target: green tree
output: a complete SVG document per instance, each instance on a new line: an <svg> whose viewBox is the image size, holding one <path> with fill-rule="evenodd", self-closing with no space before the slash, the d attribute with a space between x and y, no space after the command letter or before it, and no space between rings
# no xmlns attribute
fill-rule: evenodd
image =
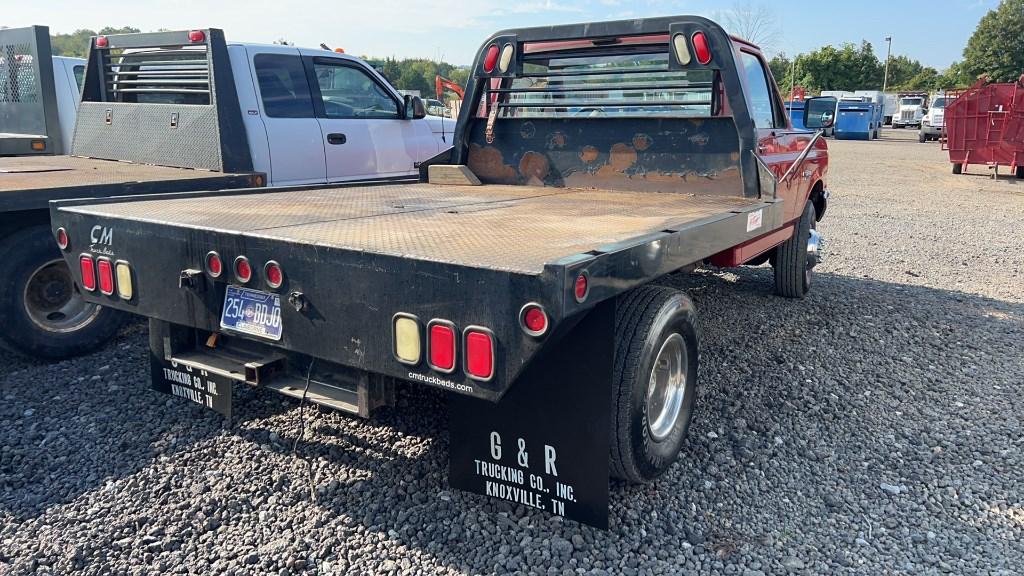
<svg viewBox="0 0 1024 576"><path fill-rule="evenodd" d="M976 78L984 74L996 82L1011 82L1019 78L1024 70L1024 0L1002 0L998 7L983 16L963 52L964 58L963 65L964 71L968 76Z"/></svg>
<svg viewBox="0 0 1024 576"><path fill-rule="evenodd" d="M51 47L54 55L78 57L86 57L90 43L90 37L98 35L107 35L127 33L137 33L141 31L137 28L131 27L116 28L112 27L105 27L97 32L89 29L79 29L71 33L51 35Z"/></svg>

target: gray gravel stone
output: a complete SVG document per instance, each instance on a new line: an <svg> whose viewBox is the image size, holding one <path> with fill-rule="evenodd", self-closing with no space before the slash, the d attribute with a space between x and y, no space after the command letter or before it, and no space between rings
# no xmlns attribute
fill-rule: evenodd
<svg viewBox="0 0 1024 576"><path fill-rule="evenodd" d="M916 144L913 131L885 130L881 141L832 141L831 206L819 229L827 239L827 259L816 271L812 292L800 302L773 297L768 266L672 275L663 282L689 290L700 312L701 356L697 410L680 461L659 480L643 487L611 483L611 529L605 532L451 489L446 485L448 445L444 395L412 385L399 386L400 405L365 421L307 406L306 436L292 455L291 441L299 435L298 403L263 390L240 388L234 392L234 422L227 428L218 416L150 391L146 327L135 322L101 352L47 365L0 353L0 574L327 574L670 574L939 574L1024 574L1024 360L1024 198L1019 185L975 175L953 176L938 145Z"/></svg>

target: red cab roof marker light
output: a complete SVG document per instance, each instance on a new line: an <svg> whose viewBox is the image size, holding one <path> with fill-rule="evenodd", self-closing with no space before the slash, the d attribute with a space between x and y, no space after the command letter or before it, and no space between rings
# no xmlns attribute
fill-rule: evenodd
<svg viewBox="0 0 1024 576"><path fill-rule="evenodd" d="M470 378L481 381L489 381L494 375L495 340L493 333L488 329L477 326L470 326L465 329L464 336L465 362L465 371Z"/></svg>
<svg viewBox="0 0 1024 576"><path fill-rule="evenodd" d="M204 30L191 30L188 34L189 41L193 43L197 43L205 41L206 37Z"/></svg>
<svg viewBox="0 0 1024 576"><path fill-rule="evenodd" d="M101 48L107 48L109 44L108 38L105 36L98 36L95 41L96 47Z"/></svg>

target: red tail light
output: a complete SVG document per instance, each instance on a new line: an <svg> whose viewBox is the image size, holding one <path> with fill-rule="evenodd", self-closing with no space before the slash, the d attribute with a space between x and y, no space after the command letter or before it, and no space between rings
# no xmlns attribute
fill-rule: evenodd
<svg viewBox="0 0 1024 576"><path fill-rule="evenodd" d="M581 303L586 299L589 293L589 282L587 272L581 272L577 277L574 284L574 295L576 300Z"/></svg>
<svg viewBox="0 0 1024 576"><path fill-rule="evenodd" d="M209 275L214 278L220 277L223 271L223 263L218 253L213 250L206 255L206 268Z"/></svg>
<svg viewBox="0 0 1024 576"><path fill-rule="evenodd" d="M109 43L107 37L103 36L97 36L95 43L96 47L101 48L107 48Z"/></svg>
<svg viewBox="0 0 1024 576"><path fill-rule="evenodd" d="M488 48L484 58L483 67L484 72L489 73L493 72L497 63L499 55L499 47L495 44L491 44Z"/></svg>
<svg viewBox="0 0 1024 576"><path fill-rule="evenodd" d="M67 233L65 229L62 227L57 229L56 234L56 239L58 247L63 250L67 249L69 245L69 238Z"/></svg>
<svg viewBox="0 0 1024 576"><path fill-rule="evenodd" d="M252 274L252 269L248 259L244 256L239 256L234 260L235 276L238 281L242 283L247 283L251 280Z"/></svg>
<svg viewBox="0 0 1024 576"><path fill-rule="evenodd" d="M428 327L429 338L428 343L428 356L431 367L442 372L454 372L456 353L456 338L454 325L448 322L439 320L432 320Z"/></svg>
<svg viewBox="0 0 1024 576"><path fill-rule="evenodd" d="M105 295L112 295L114 292L114 285L113 266L110 260L103 258L97 260L98 275L99 281L99 291Z"/></svg>
<svg viewBox="0 0 1024 576"><path fill-rule="evenodd" d="M539 304L529 303L524 306L520 313L520 321L524 331L531 336L540 336L547 332L548 326L548 318L545 311Z"/></svg>
<svg viewBox="0 0 1024 576"><path fill-rule="evenodd" d="M495 345L493 335L487 329L476 327L468 327L465 333L466 372L473 379L485 381L490 380L494 374L494 365Z"/></svg>
<svg viewBox="0 0 1024 576"><path fill-rule="evenodd" d="M705 65L711 61L711 54L708 41L704 33L702 32L696 32L692 37L692 42L696 59L697 59L700 64Z"/></svg>
<svg viewBox="0 0 1024 576"><path fill-rule="evenodd" d="M95 291L96 285L95 263L91 256L85 255L80 256L80 268L82 280L82 288L90 292Z"/></svg>
<svg viewBox="0 0 1024 576"><path fill-rule="evenodd" d="M264 270L265 277L267 285L271 288L279 288L283 282L283 271L280 265L275 261L271 260L266 263Z"/></svg>
<svg viewBox="0 0 1024 576"><path fill-rule="evenodd" d="M206 39L205 32L201 30L191 30L188 34L189 41L195 43L203 42Z"/></svg>

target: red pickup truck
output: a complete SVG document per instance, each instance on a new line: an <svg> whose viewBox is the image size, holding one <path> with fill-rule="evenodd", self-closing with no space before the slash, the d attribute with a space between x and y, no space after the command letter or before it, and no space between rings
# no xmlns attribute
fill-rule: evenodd
<svg viewBox="0 0 1024 576"><path fill-rule="evenodd" d="M679 16L502 31L485 41L474 62L451 150L423 164L421 183L297 189L258 189L226 194L180 193L136 198L58 202L51 207L54 232L87 300L149 317L153 387L230 416L233 387L257 386L363 416L393 400L396 379L450 391L450 481L456 486L602 526L607 524L608 477L647 482L671 467L685 439L696 395L698 354L696 311L687 294L656 284L663 275L709 262L722 266L772 262L775 290L784 297L801 297L807 292L820 241L815 228L827 206L827 146L818 133L792 129L765 59L756 46L730 36L704 17ZM804 124L813 129L831 125L835 99L809 99ZM96 226L110 233L103 252L94 252L87 239Z"/></svg>

